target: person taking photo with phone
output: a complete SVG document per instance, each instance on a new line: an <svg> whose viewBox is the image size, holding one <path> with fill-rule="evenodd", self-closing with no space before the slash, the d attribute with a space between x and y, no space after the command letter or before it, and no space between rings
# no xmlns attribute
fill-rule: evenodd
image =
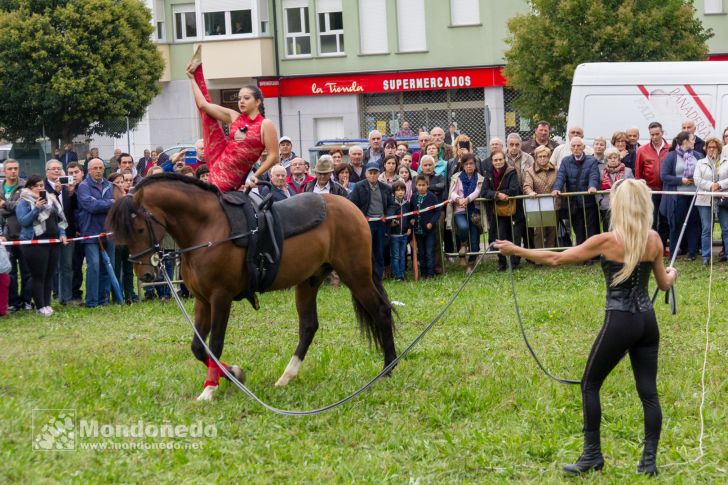
<svg viewBox="0 0 728 485"><path fill-rule="evenodd" d="M38 175L34 174L27 179L25 188L21 190L20 200L16 208L17 217L21 227L20 239L24 241L36 239L61 239L62 243L66 245L66 232L67 224L63 209L55 193L45 190L45 181ZM27 263L31 274L33 302L38 313L44 316L49 316L53 314L51 306L51 291L59 260L61 249L58 244L22 245L23 256Z"/></svg>
<svg viewBox="0 0 728 485"><path fill-rule="evenodd" d="M75 225L73 219L73 212L69 212L68 208L72 205L71 201L72 191L74 186L72 177L68 177L64 172L62 162L56 159L51 159L46 164L46 171L45 188L46 192L54 194L61 206L67 221L72 227L67 227L65 232L73 237L75 230ZM72 298L71 291L72 265L74 245L64 245L60 251L58 272L61 278L53 278L53 294L58 302L64 305L68 303Z"/></svg>

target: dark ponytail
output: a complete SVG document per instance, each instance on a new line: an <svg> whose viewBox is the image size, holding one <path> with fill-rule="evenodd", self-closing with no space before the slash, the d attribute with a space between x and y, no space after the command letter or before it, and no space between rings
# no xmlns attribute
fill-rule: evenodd
<svg viewBox="0 0 728 485"><path fill-rule="evenodd" d="M264 97L259 87L253 84L247 84L242 87L242 89L246 89L250 91L255 99L260 101L259 110L260 114L265 117Z"/></svg>

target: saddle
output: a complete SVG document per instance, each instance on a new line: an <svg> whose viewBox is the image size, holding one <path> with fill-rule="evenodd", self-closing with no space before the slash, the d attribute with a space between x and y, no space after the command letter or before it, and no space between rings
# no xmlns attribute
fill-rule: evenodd
<svg viewBox="0 0 728 485"><path fill-rule="evenodd" d="M321 224L326 216L326 206L322 196L307 192L274 204L270 196L258 201L243 191L233 191L220 195L220 202L230 225L230 236L248 234L232 241L238 246L247 249L246 260L249 277L248 289L234 300L247 298L255 310L259 309L256 293L262 293L269 289L275 280L279 270L283 248L284 240L312 229Z"/></svg>

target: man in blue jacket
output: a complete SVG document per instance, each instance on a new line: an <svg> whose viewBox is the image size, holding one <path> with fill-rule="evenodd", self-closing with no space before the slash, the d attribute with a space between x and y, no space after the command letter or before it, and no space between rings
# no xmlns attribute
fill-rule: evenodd
<svg viewBox="0 0 728 485"><path fill-rule="evenodd" d="M391 189L388 185L378 181L380 171L378 162L369 162L365 168L366 179L356 183L353 190L348 197L362 212L366 218L378 218L392 215L396 209ZM373 274L381 280L384 272L384 251L386 240L387 222L379 220L369 222L372 239Z"/></svg>
<svg viewBox="0 0 728 485"><path fill-rule="evenodd" d="M87 167L88 175L76 188L79 207L77 213L77 226L81 236L93 236L105 231L105 222L106 216L113 203L113 184L104 178L104 164L101 159L95 158L88 162ZM86 278L86 296L85 303L86 307L92 307L109 305L110 278L106 268L101 259L99 240L95 239L81 241L84 246L87 267ZM104 243L105 249L110 259L114 260L114 246L106 239Z"/></svg>
<svg viewBox="0 0 728 485"><path fill-rule="evenodd" d="M584 192L595 193L599 184L599 173L597 160L592 156L584 154L585 146L581 137L575 136L569 141L572 154L562 159L553 188L552 195L558 196L562 192ZM570 218L576 237L576 245L581 244L589 237L599 233L599 224L597 207L595 195L569 197L566 205L571 214Z"/></svg>

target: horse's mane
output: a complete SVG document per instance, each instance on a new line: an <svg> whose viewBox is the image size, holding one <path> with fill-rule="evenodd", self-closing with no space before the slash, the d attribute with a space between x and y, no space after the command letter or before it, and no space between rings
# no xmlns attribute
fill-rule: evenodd
<svg viewBox="0 0 728 485"><path fill-rule="evenodd" d="M199 188L217 195L221 194L216 186L203 182L195 177L192 177L175 173L163 173L161 174L157 174L146 177L134 187L134 190L139 190L144 188L147 186L162 182L176 181L193 185Z"/></svg>
<svg viewBox="0 0 728 485"><path fill-rule="evenodd" d="M112 206L107 216L106 225L114 234L113 236L115 241L123 244L133 239L134 235L134 229L133 222L136 217L144 217L144 214L136 203L131 193L117 200ZM178 182L193 185L207 192L220 196L219 189L215 186L203 182L193 177L170 173L163 174L156 174L145 178L133 188L137 192L148 186L163 182Z"/></svg>

